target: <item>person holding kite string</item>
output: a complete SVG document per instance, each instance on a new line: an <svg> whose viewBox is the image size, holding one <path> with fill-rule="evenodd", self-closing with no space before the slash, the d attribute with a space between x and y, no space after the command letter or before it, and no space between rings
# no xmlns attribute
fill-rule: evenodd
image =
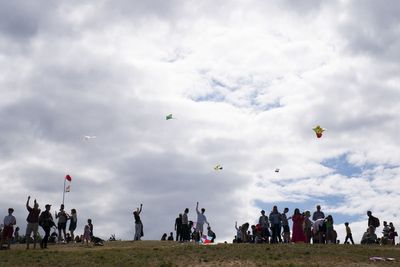
<svg viewBox="0 0 400 267"><path fill-rule="evenodd" d="M30 200L30 196L29 195L26 203L26 207L29 213L27 219L26 218L27 223L26 234L26 248L29 249L30 238L33 231L33 241L34 239L33 246L34 250L36 247L39 223L39 217L41 210L39 209L39 205L35 198L33 209L29 204Z"/></svg>
<svg viewBox="0 0 400 267"><path fill-rule="evenodd" d="M201 213L198 208L199 202L197 202L196 207L197 216L196 231L200 233L200 236L204 235L203 234L203 229L204 223L208 223L207 224L209 227L209 222L207 220L206 216L204 215L205 209L203 208L201 209Z"/></svg>
<svg viewBox="0 0 400 267"><path fill-rule="evenodd" d="M140 210L138 207L137 210L133 212L134 217L135 221L135 231L134 240L141 240L141 238L143 235L143 225L141 221L140 216L139 216L142 210L142 204L140 204Z"/></svg>

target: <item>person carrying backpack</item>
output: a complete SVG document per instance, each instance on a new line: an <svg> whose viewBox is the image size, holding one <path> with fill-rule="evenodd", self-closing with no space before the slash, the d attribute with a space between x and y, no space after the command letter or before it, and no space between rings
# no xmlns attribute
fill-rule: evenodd
<svg viewBox="0 0 400 267"><path fill-rule="evenodd" d="M48 240L50 235L50 231L53 226L55 226L55 224L53 220L53 218L50 212L51 205L50 204L46 204L45 207L45 211L42 212L39 217L39 224L43 229L45 231L45 235L42 240L40 246L42 249L47 247Z"/></svg>
<svg viewBox="0 0 400 267"><path fill-rule="evenodd" d="M371 211L367 211L368 221L368 227L372 226L374 229L374 230L380 226L380 222L378 218L373 216Z"/></svg>

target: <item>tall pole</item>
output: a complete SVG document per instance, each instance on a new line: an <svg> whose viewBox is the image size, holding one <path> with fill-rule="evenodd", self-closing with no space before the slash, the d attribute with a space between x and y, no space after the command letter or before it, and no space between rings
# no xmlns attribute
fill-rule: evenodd
<svg viewBox="0 0 400 267"><path fill-rule="evenodd" d="M64 183L63 196L62 204L64 205L65 193L66 177L65 179L64 177Z"/></svg>

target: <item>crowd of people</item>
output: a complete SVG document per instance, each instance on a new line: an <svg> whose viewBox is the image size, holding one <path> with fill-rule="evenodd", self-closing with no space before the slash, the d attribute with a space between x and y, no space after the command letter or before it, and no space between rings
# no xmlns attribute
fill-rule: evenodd
<svg viewBox="0 0 400 267"><path fill-rule="evenodd" d="M301 212L296 208L293 213L289 216L289 208L284 208L282 213L278 211L278 207L274 205L268 217L263 209L256 224L251 225L247 222L241 225L235 223L236 235L232 243L310 243L335 244L339 242L334 226L334 221L332 215L325 216L319 204L313 214L308 211ZM70 213L65 212L64 204L61 204L59 211L55 213L56 224L50 211L52 206L46 203L44 212L40 208L35 198L32 208L30 204L30 197L29 195L25 206L28 211L26 233L23 237L28 250L32 242L35 249L38 242L41 248L46 249L49 242L61 243L80 242L87 245L91 243L102 245L103 240L93 235L93 227L92 220L88 219L82 234L75 236L78 218L76 209L71 209ZM214 243L216 235L206 217L204 208L199 209L198 201L196 207L197 218L195 222L189 219L189 208L184 209L183 213L179 214L175 221L174 229L176 233L175 241L184 242L203 242L203 239L210 243ZM372 215L372 211L367 211L368 227L361 239L361 244L394 244L397 233L392 222L383 222L382 238L377 237L376 228L381 226L378 218ZM14 209L9 207L8 214L4 218L4 223L0 230L0 250L5 243L9 249L11 243L20 240L19 227L15 227L17 222L13 215ZM143 225L140 216L144 205L140 203L140 207L133 211L135 226L134 240L139 241L144 236ZM348 222L344 222L346 233L344 244L354 244L352 233ZM169 236L165 233L161 236L162 241L174 241L173 231ZM38 233L39 225L43 230L45 234L42 239ZM69 221L68 234L66 230ZM292 227L288 226L291 221ZM206 231L204 227L207 223ZM53 234L50 229L54 229Z"/></svg>
<svg viewBox="0 0 400 267"><path fill-rule="evenodd" d="M341 243L338 239L337 233L334 227L334 221L332 215L325 216L324 212L321 210L321 206L317 205L312 217L310 211L301 212L296 208L291 216L288 215L289 209L285 207L282 213L279 212L277 206L274 205L268 217L263 209L258 220L258 223L251 225L247 222L239 226L235 223L236 234L232 243L309 243L332 244ZM368 227L361 240L360 244L395 244L395 238L397 234L392 222L388 223L384 221L383 236L379 239L376 234L376 228L380 226L379 219L373 216L371 211L367 211L368 221ZM346 234L344 244L354 244L351 230L348 222L344 223ZM292 231L290 231L289 222L292 221Z"/></svg>
<svg viewBox="0 0 400 267"><path fill-rule="evenodd" d="M203 208L199 209L199 202L196 202L196 208L197 220L194 222L188 218L189 214L189 208L186 208L183 213L179 214L175 221L174 229L176 233L176 241L183 242L191 242L189 241L198 242L202 242L202 238L209 241L210 243L214 243L216 236L215 232L211 228L210 224L207 220L207 218L205 215L205 209ZM171 232L168 238L166 233L163 234L161 240L174 241L173 232ZM207 224L207 231L204 230L204 225Z"/></svg>
<svg viewBox="0 0 400 267"><path fill-rule="evenodd" d="M51 204L46 204L43 212L40 208L35 198L32 208L30 205L30 196L27 197L26 208L28 212L26 231L24 238L26 245L26 249L30 249L30 244L33 243L33 248L35 249L38 243L42 249L46 249L49 242L59 243L78 242L76 243L83 242L87 245L91 242L98 243L102 240L93 236L93 227L92 220L88 219L82 235L75 236L75 231L77 227L77 213L76 209L71 209L70 215L65 211L64 204L61 204L59 211L55 213L55 219L57 219L57 224L56 224L50 211L51 209ZM13 228L17 224L16 219L13 215L14 209L9 207L7 217L5 215L3 227L0 227L0 235L1 239L0 244L0 249L3 249L3 244L7 244L6 248L10 248L11 243L15 242L19 242L20 238L19 231L19 227ZM39 226L42 228L45 234L41 238L38 232ZM66 230L68 220L69 221L68 234ZM53 228L54 229L53 233L49 234Z"/></svg>

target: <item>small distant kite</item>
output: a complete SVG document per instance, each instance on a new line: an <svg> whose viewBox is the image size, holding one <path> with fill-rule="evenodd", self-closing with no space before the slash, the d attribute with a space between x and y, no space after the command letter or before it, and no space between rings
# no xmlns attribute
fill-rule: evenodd
<svg viewBox="0 0 400 267"><path fill-rule="evenodd" d="M275 171L277 173L279 173L280 169L278 168L276 168Z"/></svg>
<svg viewBox="0 0 400 267"><path fill-rule="evenodd" d="M98 137L96 136L91 136L87 135L83 137L85 141L86 140L87 141L88 140L95 139Z"/></svg>
<svg viewBox="0 0 400 267"><path fill-rule="evenodd" d="M174 119L172 114L168 114L166 117L166 120Z"/></svg>
<svg viewBox="0 0 400 267"><path fill-rule="evenodd" d="M322 137L322 133L327 129L320 127L320 125L318 125L314 128L313 129L316 134L317 138L321 138Z"/></svg>
<svg viewBox="0 0 400 267"><path fill-rule="evenodd" d="M214 170L219 171L217 170L221 170L224 168L219 164L215 166L214 169Z"/></svg>

